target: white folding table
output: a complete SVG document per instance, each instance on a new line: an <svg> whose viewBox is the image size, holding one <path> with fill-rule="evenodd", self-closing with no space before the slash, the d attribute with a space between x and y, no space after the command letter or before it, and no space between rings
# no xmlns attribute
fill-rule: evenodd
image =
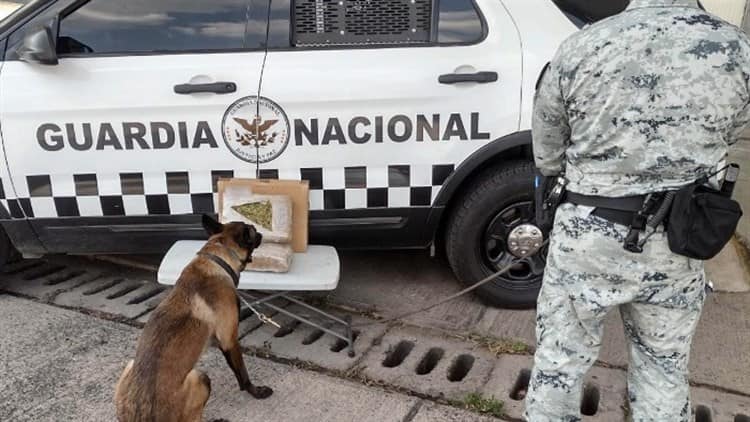
<svg viewBox="0 0 750 422"><path fill-rule="evenodd" d="M323 331L348 343L349 356L354 356L353 337L350 318L339 318L293 297L290 293L297 291L330 291L337 287L340 275L340 260L335 248L328 246L310 245L305 253L295 253L290 269L287 273L278 273L245 271L240 274L240 280L237 288L241 298L249 298L251 302L244 301L252 310L254 306L265 306L287 316ZM193 260L200 249L205 245L205 241L192 241L186 240L176 242L165 255L159 267L157 278L158 283L166 285L174 285L185 267ZM273 299L283 299L296 304L311 312L315 315L303 315L272 304ZM331 329L325 322L343 325L344 335ZM245 292L245 290L258 291L266 296L260 296ZM319 324L315 319L321 319L325 321Z"/></svg>

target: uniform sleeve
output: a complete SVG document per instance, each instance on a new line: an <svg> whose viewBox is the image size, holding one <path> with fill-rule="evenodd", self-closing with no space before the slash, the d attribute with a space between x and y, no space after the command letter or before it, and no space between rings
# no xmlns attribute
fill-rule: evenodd
<svg viewBox="0 0 750 422"><path fill-rule="evenodd" d="M728 139L726 139L727 144L731 145L737 142L742 135L745 130L750 126L750 102L747 102L743 108L736 116L732 125Z"/></svg>
<svg viewBox="0 0 750 422"><path fill-rule="evenodd" d="M554 58L544 75L541 78L535 97L532 125L533 149L536 165L544 176L558 175L564 171L565 151L570 141L570 129L565 108L565 104L560 85L560 70L558 57Z"/></svg>

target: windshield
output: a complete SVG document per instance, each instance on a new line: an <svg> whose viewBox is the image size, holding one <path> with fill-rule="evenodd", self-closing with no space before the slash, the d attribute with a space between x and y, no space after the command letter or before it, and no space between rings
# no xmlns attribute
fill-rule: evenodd
<svg viewBox="0 0 750 422"><path fill-rule="evenodd" d="M600 0L596 1L586 0L553 0L558 7L567 14L570 19L580 27L586 24L595 22L623 11L629 3L629 0Z"/></svg>

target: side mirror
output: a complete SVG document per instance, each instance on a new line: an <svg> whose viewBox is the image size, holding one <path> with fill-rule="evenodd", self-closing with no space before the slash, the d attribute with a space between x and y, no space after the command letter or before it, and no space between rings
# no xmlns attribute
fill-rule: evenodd
<svg viewBox="0 0 750 422"><path fill-rule="evenodd" d="M18 50L18 55L20 60L31 63L37 63L45 65L57 65L58 61L55 38L51 29L45 26L27 34L23 40L22 46Z"/></svg>

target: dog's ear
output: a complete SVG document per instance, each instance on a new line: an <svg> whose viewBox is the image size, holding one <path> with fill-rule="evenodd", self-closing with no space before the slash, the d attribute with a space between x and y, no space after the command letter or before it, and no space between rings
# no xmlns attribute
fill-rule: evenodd
<svg viewBox="0 0 750 422"><path fill-rule="evenodd" d="M202 224L204 228L210 237L211 236L220 233L223 231L223 224L220 223L212 217L206 214L202 215Z"/></svg>

